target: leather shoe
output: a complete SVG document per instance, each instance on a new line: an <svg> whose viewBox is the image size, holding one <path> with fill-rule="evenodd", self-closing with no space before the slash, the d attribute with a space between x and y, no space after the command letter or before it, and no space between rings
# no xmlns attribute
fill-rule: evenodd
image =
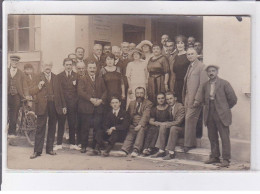
<svg viewBox="0 0 260 194"><path fill-rule="evenodd" d="M33 155L30 156L30 159L34 159L39 156L41 156L41 154L37 152L34 152Z"/></svg>
<svg viewBox="0 0 260 194"><path fill-rule="evenodd" d="M80 152L82 153L86 153L86 151L87 153L86 148L82 147L84 148L81 148Z"/></svg>
<svg viewBox="0 0 260 194"><path fill-rule="evenodd" d="M197 148L195 147L184 147L183 149L184 153L186 153L190 151L192 149Z"/></svg>
<svg viewBox="0 0 260 194"><path fill-rule="evenodd" d="M220 159L216 157L212 158L211 158L203 163L208 164L220 163Z"/></svg>
<svg viewBox="0 0 260 194"><path fill-rule="evenodd" d="M109 153L107 152L103 152L102 155L104 157L108 157L109 155Z"/></svg>
<svg viewBox="0 0 260 194"><path fill-rule="evenodd" d="M94 149L93 151L89 153L89 156L96 156L101 154L100 150L98 150Z"/></svg>
<svg viewBox="0 0 260 194"><path fill-rule="evenodd" d="M230 163L228 160L224 160L217 166L222 167L228 167Z"/></svg>
<svg viewBox="0 0 260 194"><path fill-rule="evenodd" d="M57 153L53 151L49 151L47 152L46 153L46 154L53 155L57 155Z"/></svg>
<svg viewBox="0 0 260 194"><path fill-rule="evenodd" d="M154 158L163 157L167 154L164 152L159 152L158 150L158 152L152 155L151 158Z"/></svg>
<svg viewBox="0 0 260 194"><path fill-rule="evenodd" d="M175 158L175 153L173 154L167 154L164 158L163 156L163 160L170 160Z"/></svg>

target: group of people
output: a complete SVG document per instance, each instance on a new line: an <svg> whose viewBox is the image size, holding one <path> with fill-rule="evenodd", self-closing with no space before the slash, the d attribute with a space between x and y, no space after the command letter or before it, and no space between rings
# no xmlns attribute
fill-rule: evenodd
<svg viewBox="0 0 260 194"><path fill-rule="evenodd" d="M62 144L66 119L68 121L70 149L80 150L81 153L86 153L88 144L90 128L93 128L92 150L88 155L97 155L108 156L116 142L124 140L120 155L125 157L129 154L133 157L140 155L155 157L161 157L165 160L175 159L175 148L179 137L184 137L184 144L183 149L186 154L191 149L196 148L196 126L203 107L205 107L204 116L204 122L208 129L208 134L211 145L211 154L207 164L220 162L220 155L218 137L219 132L222 142L222 159L221 166L228 166L230 161L230 150L229 127L231 123L231 108L237 103L237 98L230 84L217 76L219 67L215 65L205 66L202 62L203 58L202 44L196 41L194 37L187 38L182 35L177 36L174 40L170 40L169 35L162 35L161 44L153 43L148 40L143 40L137 46L133 43L123 42L120 47L116 46L95 44L91 55L85 58L85 50L81 47L76 48L74 53L68 55L63 62L64 71L56 75L52 72L53 62L43 61L42 66L42 72L38 75L33 74L33 66L29 64L24 65L24 73L16 67L21 57L10 55L10 69L8 69L8 85L9 135L15 135L17 118L21 99L33 100L33 108L37 116L37 127L35 139L34 154L29 158L33 159L41 155L44 143L47 119L48 123L46 153L54 156L57 150L62 149ZM54 147L56 128L58 122L57 142Z"/></svg>

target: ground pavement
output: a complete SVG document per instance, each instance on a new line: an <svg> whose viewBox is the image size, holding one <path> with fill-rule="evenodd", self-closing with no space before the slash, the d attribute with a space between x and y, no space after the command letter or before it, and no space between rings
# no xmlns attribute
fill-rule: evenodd
<svg viewBox="0 0 260 194"><path fill-rule="evenodd" d="M30 156L33 152L33 147L29 146L29 145L24 137L18 137L8 141L7 150L8 155L7 160L7 164L9 169L22 169L45 170L91 170L161 170L165 171L170 170L198 170L204 171L213 170L249 170L249 164L240 163L232 162L232 165L228 168L220 168L215 165L207 165L200 161L190 160L183 158L179 158L168 161L165 161L160 158L141 157L131 158L130 156L124 157L116 157L118 151L112 151L111 156L107 157L97 156L88 156L89 149L87 153L83 154L78 151L74 150L69 150L67 145L65 145L65 148L57 151L57 155L53 156L47 155L43 152L42 156L38 157L35 159L30 159Z"/></svg>

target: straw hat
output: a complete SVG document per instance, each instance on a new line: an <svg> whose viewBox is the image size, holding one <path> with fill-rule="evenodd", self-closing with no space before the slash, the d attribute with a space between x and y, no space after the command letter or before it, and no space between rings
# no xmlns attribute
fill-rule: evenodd
<svg viewBox="0 0 260 194"><path fill-rule="evenodd" d="M140 42L136 47L136 48L141 49L143 49L141 48L145 45L149 45L148 46L152 47L153 44L148 40L144 40Z"/></svg>

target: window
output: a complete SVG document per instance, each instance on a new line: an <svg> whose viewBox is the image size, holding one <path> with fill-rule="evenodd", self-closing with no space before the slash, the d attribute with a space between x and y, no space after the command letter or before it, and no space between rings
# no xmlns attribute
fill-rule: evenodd
<svg viewBox="0 0 260 194"><path fill-rule="evenodd" d="M38 15L9 15L8 18L8 51L13 52L26 52L39 51L40 49L40 16Z"/></svg>

